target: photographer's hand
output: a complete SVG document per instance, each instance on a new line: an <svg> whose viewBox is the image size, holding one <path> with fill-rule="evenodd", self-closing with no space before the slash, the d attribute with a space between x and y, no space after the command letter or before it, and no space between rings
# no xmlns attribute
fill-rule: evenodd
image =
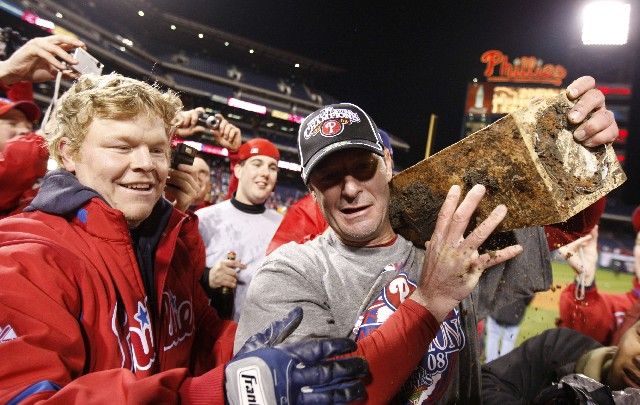
<svg viewBox="0 0 640 405"><path fill-rule="evenodd" d="M170 169L165 190L165 196L169 201L173 203L175 208L181 211L185 212L197 198L199 189L199 187L196 176L196 171L192 166L184 164L180 164L177 169Z"/></svg>
<svg viewBox="0 0 640 405"><path fill-rule="evenodd" d="M211 134L216 140L219 145L230 150L231 152L235 152L240 146L242 141L240 129L227 121L222 114L215 114L219 121L218 127L214 129L203 126L198 124L198 119L199 115L205 112L204 107L198 107L194 109L179 112L173 122L176 127L175 134L180 137L189 137L196 133L203 132Z"/></svg>
<svg viewBox="0 0 640 405"><path fill-rule="evenodd" d="M200 114L205 112L204 107L198 107L194 109L179 112L173 122L176 127L175 134L180 137L189 137L196 133L203 132L211 133L211 130L201 125L198 125L198 118Z"/></svg>
<svg viewBox="0 0 640 405"><path fill-rule="evenodd" d="M216 139L220 146L224 147L228 149L233 152L237 151L240 146L242 141L241 136L241 132L239 128L234 125L230 123L220 114L216 114L216 118L220 119L220 123L217 129L210 131Z"/></svg>
<svg viewBox="0 0 640 405"><path fill-rule="evenodd" d="M87 48L83 42L75 38L64 35L51 35L53 36L35 38L30 40L12 54L7 60L0 62L0 80L3 84L8 85L21 81L41 82L54 79L59 71L71 77L77 77L77 73L71 70L67 65L73 65L78 63L67 51L78 47Z"/></svg>

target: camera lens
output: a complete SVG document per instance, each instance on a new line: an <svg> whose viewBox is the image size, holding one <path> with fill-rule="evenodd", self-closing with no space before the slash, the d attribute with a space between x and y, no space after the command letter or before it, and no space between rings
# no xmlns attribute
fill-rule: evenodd
<svg viewBox="0 0 640 405"><path fill-rule="evenodd" d="M217 129L220 123L220 120L214 115L210 115L205 113L201 113L198 118L198 122L202 125L212 129Z"/></svg>

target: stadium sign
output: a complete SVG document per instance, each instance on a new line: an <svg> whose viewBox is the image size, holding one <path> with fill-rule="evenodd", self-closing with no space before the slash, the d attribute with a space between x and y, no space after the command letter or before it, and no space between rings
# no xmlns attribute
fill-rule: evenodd
<svg viewBox="0 0 640 405"><path fill-rule="evenodd" d="M486 65L484 75L488 82L531 83L545 84L559 86L567 75L567 70L563 65L543 64L543 61L533 56L524 56L517 58L510 62L508 56L501 51L497 50L488 50L481 55L480 61Z"/></svg>

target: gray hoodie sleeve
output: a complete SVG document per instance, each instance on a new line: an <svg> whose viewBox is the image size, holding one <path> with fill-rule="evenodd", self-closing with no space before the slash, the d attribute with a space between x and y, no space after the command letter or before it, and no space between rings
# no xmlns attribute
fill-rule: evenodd
<svg viewBox="0 0 640 405"><path fill-rule="evenodd" d="M286 245L269 255L254 277L249 287L236 334L234 352L238 351L249 337L267 327L272 321L282 318L295 306L300 306L303 310L303 319L300 325L286 341L297 341L303 338L328 337L335 336L334 327L335 323L327 302L326 293L322 283L321 275L317 271L309 272L305 269L315 269L319 266L313 263L311 256L305 254L306 249L299 244L293 249Z"/></svg>

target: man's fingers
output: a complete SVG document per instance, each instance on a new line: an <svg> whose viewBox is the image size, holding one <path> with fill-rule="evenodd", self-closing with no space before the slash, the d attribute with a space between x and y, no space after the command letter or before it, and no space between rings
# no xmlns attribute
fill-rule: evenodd
<svg viewBox="0 0 640 405"><path fill-rule="evenodd" d="M292 377L297 384L311 386L312 388L319 387L313 390L321 391L323 385L335 385L366 376L368 372L367 362L359 357L353 357L327 361L315 366L294 369Z"/></svg>
<svg viewBox="0 0 640 405"><path fill-rule="evenodd" d="M601 114L597 114L597 120L602 121L596 125L600 126L609 123L607 127L594 134L593 133L585 132L586 140L580 142L586 147L593 147L613 142L619 135L619 130L617 124L613 119L613 112L604 110ZM574 137L575 137L578 130L574 131Z"/></svg>
<svg viewBox="0 0 640 405"><path fill-rule="evenodd" d="M352 382L340 384L338 387L328 387L322 390L314 389L313 390L304 388L299 395L299 403L307 405L343 404L347 404L364 397L365 391L364 384L359 381L352 381Z"/></svg>
<svg viewBox="0 0 640 405"><path fill-rule="evenodd" d="M590 76L582 76L570 84L567 88L567 94L569 99L574 100L579 97L587 91L594 88L596 83L594 78Z"/></svg>
<svg viewBox="0 0 640 405"><path fill-rule="evenodd" d="M327 359L338 355L350 353L356 349L356 343L350 339L344 338L331 338L333 339L311 340L301 341L301 342L280 346L281 349L286 351L308 366L315 365Z"/></svg>
<svg viewBox="0 0 640 405"><path fill-rule="evenodd" d="M236 288L237 284L237 280L235 276L236 275L231 275L225 274L221 276L220 277L218 283L220 286L224 287L228 287L234 289Z"/></svg>
<svg viewBox="0 0 640 405"><path fill-rule="evenodd" d="M453 215L445 238L445 242L452 246L457 246L462 238L467 227L470 219L485 193L487 189L482 185L476 184L471 189L457 208Z"/></svg>
<svg viewBox="0 0 640 405"><path fill-rule="evenodd" d="M614 118L613 112L612 112L603 108L593 112L590 118L581 124L574 130L573 134L576 141L586 144L589 139L604 132L608 136L607 142L612 142L618 136L617 125Z"/></svg>
<svg viewBox="0 0 640 405"><path fill-rule="evenodd" d="M195 195L197 193L198 187L197 183L194 182L192 177L190 174L177 171L174 170L170 177L167 178L167 185L171 185L175 187L184 193L190 195Z"/></svg>
<svg viewBox="0 0 640 405"><path fill-rule="evenodd" d="M272 347L284 341L299 325L303 317L303 311L301 307L295 307L282 319L272 323L264 330L250 337L245 343L236 355L236 356L265 347Z"/></svg>
<svg viewBox="0 0 640 405"><path fill-rule="evenodd" d="M237 272L235 268L224 265L220 268L222 272L222 273L230 277L234 280L237 278ZM223 264L227 264L225 263L223 262Z"/></svg>
<svg viewBox="0 0 640 405"><path fill-rule="evenodd" d="M480 263L483 263L483 270L487 268L503 262L508 260L516 256L521 253L523 249L521 245L513 245L502 249L485 253L479 257Z"/></svg>
<svg viewBox="0 0 640 405"><path fill-rule="evenodd" d="M39 48L36 52L37 56L43 59L52 66L56 68L58 70L63 70L67 68L67 66L54 57L52 54L45 50L41 48Z"/></svg>
<svg viewBox="0 0 640 405"><path fill-rule="evenodd" d="M48 37L43 37L44 40L48 42L53 43L60 46L64 48L75 48L80 47L86 49L86 44L82 41L76 38L67 35L58 34L52 35Z"/></svg>
<svg viewBox="0 0 640 405"><path fill-rule="evenodd" d="M74 58L62 48L56 45L48 43L44 43L42 47L44 50L64 61L69 64L76 64L79 62Z"/></svg>
<svg viewBox="0 0 640 405"><path fill-rule="evenodd" d="M475 250L478 249L491 234L505 217L507 213L506 205L500 204L491 212L489 216L472 231L462 243L463 246L468 247Z"/></svg>
<svg viewBox="0 0 640 405"><path fill-rule="evenodd" d="M458 204L461 192L461 188L457 185L453 185L449 190L445 199L440 209L432 237L432 240L437 241L442 241L449 227L450 222Z"/></svg>
<svg viewBox="0 0 640 405"><path fill-rule="evenodd" d="M583 95L578 100L568 113L568 117L571 122L575 124L582 122L592 111L605 108L605 98L602 92L596 89L590 89Z"/></svg>
<svg viewBox="0 0 640 405"><path fill-rule="evenodd" d="M229 267L233 268L236 272L240 270L246 269L247 265L238 260L230 260L227 262Z"/></svg>
<svg viewBox="0 0 640 405"><path fill-rule="evenodd" d="M287 338L300 324L303 318L303 311L301 307L294 307L283 319L271 324L267 330L270 334L269 344L271 346L279 344Z"/></svg>

